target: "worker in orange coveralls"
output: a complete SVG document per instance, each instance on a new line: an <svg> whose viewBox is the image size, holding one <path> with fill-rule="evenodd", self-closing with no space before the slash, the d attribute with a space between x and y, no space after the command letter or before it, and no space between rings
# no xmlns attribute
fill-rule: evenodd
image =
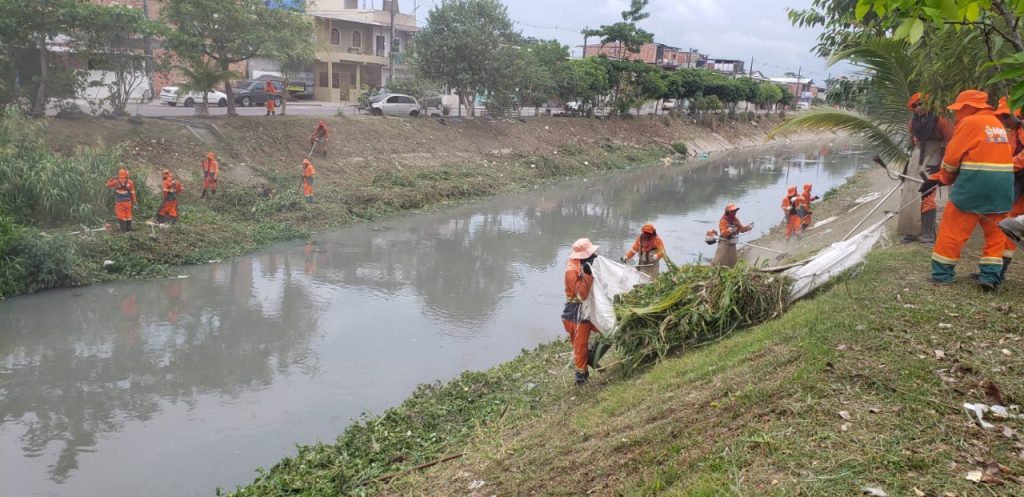
<svg viewBox="0 0 1024 497"><path fill-rule="evenodd" d="M725 209L725 212L720 220L718 239L718 246L712 264L719 266L734 267L738 261L738 255L736 245L736 241L740 233L752 231L753 223L744 226L738 218L737 213L740 208L733 203L728 203Z"/></svg>
<svg viewBox="0 0 1024 497"><path fill-rule="evenodd" d="M123 232L128 232L132 231L132 218L133 208L137 207L137 199L135 186L133 181L128 177L128 173L126 169L119 169L117 177L109 180L106 184L107 188L114 189L115 201L114 211Z"/></svg>
<svg viewBox="0 0 1024 497"><path fill-rule="evenodd" d="M593 283L591 265L597 257L596 253L599 247L595 245L587 238L582 238L573 243L571 253L564 274L564 285L566 301L561 317L563 324L573 348L575 371L575 381L577 385L583 385L587 383L589 376L588 366L590 353L588 349L590 333L597 329L583 314L582 303L589 297Z"/></svg>
<svg viewBox="0 0 1024 497"><path fill-rule="evenodd" d="M624 263L632 259L635 255L639 254L637 268L641 272L649 276L653 279L657 277L660 271L660 261L665 255L665 248L662 239L658 236L654 225L650 223L645 223L641 229L641 233L635 241L630 250L620 260Z"/></svg>
<svg viewBox="0 0 1024 497"><path fill-rule="evenodd" d="M782 207L786 220L785 238L788 242L794 234L799 238L802 234L801 225L802 227L802 215L803 197L799 195L796 186L788 186L787 195L783 198Z"/></svg>
<svg viewBox="0 0 1024 497"><path fill-rule="evenodd" d="M1009 143L1013 151L1014 193L1014 202L1007 217L1012 218L1024 214L1024 128L1022 128L1020 119L1021 115L1020 111L1012 112L1009 107L1007 97L1002 97L999 102L995 113L1006 129ZM1016 246L1013 240L1008 237L1004 247L1001 279L1005 280L1006 272L1013 258Z"/></svg>
<svg viewBox="0 0 1024 497"><path fill-rule="evenodd" d="M984 247L979 263L979 283L984 291L996 290L1002 281L1003 253L1007 239L997 225L1011 209L1013 202L1013 152L1003 123L996 117L984 91L967 90L960 93L955 102L947 108L956 112L956 123L953 136L947 146L940 170L923 183L919 191L923 193L929 192L938 185L952 185L950 197L939 226L938 235L932 254L932 281L943 284L952 282L962 249L976 227L980 225L984 235Z"/></svg>
<svg viewBox="0 0 1024 497"><path fill-rule="evenodd" d="M324 120L320 120L310 139L311 155L315 149L317 144L319 143L322 152L322 156L326 157L327 153L326 146L328 134L328 130Z"/></svg>
<svg viewBox="0 0 1024 497"><path fill-rule="evenodd" d="M805 212L801 220L801 232L806 231L811 226L813 221L812 216L813 212L810 207L811 203L819 199L819 197L811 194L812 188L812 184L804 184L801 194L803 207Z"/></svg>
<svg viewBox="0 0 1024 497"><path fill-rule="evenodd" d="M267 116L276 115L276 111L275 98L277 91L276 87L272 81L268 80L265 83L265 87Z"/></svg>
<svg viewBox="0 0 1024 497"><path fill-rule="evenodd" d="M945 118L936 114L926 105L927 95L917 92L908 100L907 108L913 113L908 125L911 141L911 156L903 174L916 178L936 173L939 169L946 145L953 133L953 125ZM905 181L901 194L900 206L906 206L900 213L897 220L897 234L901 236L902 244L917 241L928 244L934 243L937 213L936 199L938 195L938 189L933 189L929 194L922 196Z"/></svg>
<svg viewBox="0 0 1024 497"><path fill-rule="evenodd" d="M311 203L313 200L313 186L315 169L309 159L304 159L303 161L302 184L303 194L307 202Z"/></svg>
<svg viewBox="0 0 1024 497"><path fill-rule="evenodd" d="M163 180L162 187L163 200L157 215L157 222L161 224L165 223L176 224L178 220L178 196L183 190L182 184L174 178L170 170L164 169L162 173Z"/></svg>
<svg viewBox="0 0 1024 497"><path fill-rule="evenodd" d="M211 195L215 195L217 190L217 184L219 177L219 165L214 153L210 151L201 163L203 171L203 189L201 197L205 198L209 189Z"/></svg>

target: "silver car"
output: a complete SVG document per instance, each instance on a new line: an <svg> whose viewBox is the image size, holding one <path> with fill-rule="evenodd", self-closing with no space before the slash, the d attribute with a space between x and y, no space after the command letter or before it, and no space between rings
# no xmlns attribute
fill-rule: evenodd
<svg viewBox="0 0 1024 497"><path fill-rule="evenodd" d="M418 116L420 112L419 104L415 98L407 95L399 94L391 94L379 101L371 103L371 113L375 115L402 116Z"/></svg>

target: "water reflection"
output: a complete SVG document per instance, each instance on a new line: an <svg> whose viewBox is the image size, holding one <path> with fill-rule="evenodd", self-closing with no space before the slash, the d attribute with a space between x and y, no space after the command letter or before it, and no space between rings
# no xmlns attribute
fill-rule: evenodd
<svg viewBox="0 0 1024 497"><path fill-rule="evenodd" d="M272 464L294 443L330 437L361 412L395 404L417 383L447 378L466 368L482 368L511 357L521 348L560 336L557 313L560 271L571 240L590 235L610 258L620 256L644 221L654 220L675 260L709 254L702 235L727 201L740 201L746 222L757 221L762 231L779 220L777 205L787 183L813 182L819 193L838 183L864 162L860 155L815 147L801 150L772 149L731 154L695 167L658 167L587 181L578 180L535 193L338 231L301 244L286 244L228 262L185 269L182 278L103 286L18 298L0 305L0 466L20 470L14 495L38 493L76 495L136 492L154 486L167 495L206 494L216 486L245 483L254 466ZM132 470L145 464L130 451L115 451L105 446L139 448L142 439L160 442L164 451L184 457L159 456L160 469ZM225 434L222 418L238 428L239 435Z"/></svg>

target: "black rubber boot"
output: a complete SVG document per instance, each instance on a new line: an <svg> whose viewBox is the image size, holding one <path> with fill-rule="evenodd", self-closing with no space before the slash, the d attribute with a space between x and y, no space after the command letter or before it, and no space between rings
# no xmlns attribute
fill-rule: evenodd
<svg viewBox="0 0 1024 497"><path fill-rule="evenodd" d="M119 224L122 232L126 232L128 231L127 222L125 221L119 220Z"/></svg>
<svg viewBox="0 0 1024 497"><path fill-rule="evenodd" d="M589 371L581 372L577 371L575 374L575 382L577 386L585 385L588 381L589 375Z"/></svg>
<svg viewBox="0 0 1024 497"><path fill-rule="evenodd" d="M1000 276L1000 281L1005 283L1007 270L1013 259L1008 257L1002 257L1003 264Z"/></svg>
<svg viewBox="0 0 1024 497"><path fill-rule="evenodd" d="M126 232L131 232L132 230L132 220L128 220L127 222L126 220Z"/></svg>
<svg viewBox="0 0 1024 497"><path fill-rule="evenodd" d="M920 243L933 244L936 238L935 229L936 231L936 222L937 210L933 209L921 214L922 228L921 236L919 238Z"/></svg>
<svg viewBox="0 0 1024 497"><path fill-rule="evenodd" d="M201 198L206 198L207 194L207 189L203 189L201 196Z"/></svg>

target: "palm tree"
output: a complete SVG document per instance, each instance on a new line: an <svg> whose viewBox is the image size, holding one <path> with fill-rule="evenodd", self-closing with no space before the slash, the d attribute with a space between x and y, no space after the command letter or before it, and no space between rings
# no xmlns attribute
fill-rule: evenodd
<svg viewBox="0 0 1024 497"><path fill-rule="evenodd" d="M237 77L236 73L222 70L218 64L200 59L190 60L189 66L176 66L188 80L179 87L179 95L197 92L202 95L202 103L195 106L195 116L208 116L208 93L221 84Z"/></svg>
<svg viewBox="0 0 1024 497"><path fill-rule="evenodd" d="M875 149L880 156L889 161L898 162L908 160L906 141L909 134L908 126L909 118L906 103L916 88L913 72L914 65L910 55L910 46L904 41L898 41L887 38L875 38L859 45L836 53L829 61L830 66L842 60L863 67L871 73L871 78L868 82L868 98L873 101L867 106L866 114L854 111L826 108L814 108L788 120L778 126L769 134L770 138L802 131L817 131L826 130L841 131L860 138Z"/></svg>

